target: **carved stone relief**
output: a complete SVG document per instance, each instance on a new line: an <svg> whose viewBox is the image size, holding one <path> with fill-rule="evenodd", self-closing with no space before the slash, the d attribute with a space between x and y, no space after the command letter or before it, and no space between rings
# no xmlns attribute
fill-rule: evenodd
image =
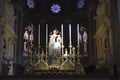
<svg viewBox="0 0 120 80"><path fill-rule="evenodd" d="M107 48L108 50L107 46L109 45L107 45L108 39L105 39L109 37L108 36L106 32L107 31L111 30L110 29L111 22L110 18L106 15L106 7L107 9L106 4L107 1L105 0L99 0L100 3L99 4L97 8L97 12L96 10L97 16L95 17L96 21L96 26L97 30L96 31L95 36L94 36L98 43L97 44L97 57L98 59L97 64L101 64L101 65L105 63L106 62L106 58L108 55L106 54L108 54L107 50L108 52Z"/></svg>

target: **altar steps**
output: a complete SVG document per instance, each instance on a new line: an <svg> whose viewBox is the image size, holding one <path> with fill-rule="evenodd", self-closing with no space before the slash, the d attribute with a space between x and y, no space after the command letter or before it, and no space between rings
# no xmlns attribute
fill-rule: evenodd
<svg viewBox="0 0 120 80"><path fill-rule="evenodd" d="M1 75L0 80L120 80L119 77L115 76L60 76L62 75L56 76L48 76L50 75L46 76L22 76L18 75L20 76L2 76Z"/></svg>

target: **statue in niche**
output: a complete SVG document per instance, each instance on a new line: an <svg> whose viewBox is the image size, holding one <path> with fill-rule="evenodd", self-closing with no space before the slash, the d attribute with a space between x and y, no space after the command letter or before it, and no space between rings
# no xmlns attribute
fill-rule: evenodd
<svg viewBox="0 0 120 80"><path fill-rule="evenodd" d="M82 55L85 56L87 56L87 42L88 36L87 35L86 28L82 27L81 26L79 36L80 42L81 50L80 50Z"/></svg>
<svg viewBox="0 0 120 80"><path fill-rule="evenodd" d="M23 36L24 42L24 54L22 55L27 56L28 56L28 47L32 45L34 40L33 32L33 28L30 26L29 26L25 28L25 31Z"/></svg>
<svg viewBox="0 0 120 80"><path fill-rule="evenodd" d="M56 29L54 29L53 32L50 33L49 38L49 58L48 62L49 60L49 65L54 64L59 64L60 63L61 51L61 46L62 40L61 33Z"/></svg>

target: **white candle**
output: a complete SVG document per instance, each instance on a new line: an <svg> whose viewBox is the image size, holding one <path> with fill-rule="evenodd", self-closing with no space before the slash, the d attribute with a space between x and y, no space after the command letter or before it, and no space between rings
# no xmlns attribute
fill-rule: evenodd
<svg viewBox="0 0 120 80"><path fill-rule="evenodd" d="M46 24L46 46L48 42L48 24Z"/></svg>
<svg viewBox="0 0 120 80"><path fill-rule="evenodd" d="M77 34L78 46L79 44L79 24L77 24Z"/></svg>
<svg viewBox="0 0 120 80"><path fill-rule="evenodd" d="M40 46L40 23L38 26L38 43Z"/></svg>
<svg viewBox="0 0 120 80"><path fill-rule="evenodd" d="M61 28L62 36L62 46L63 44L63 24L61 24Z"/></svg>
<svg viewBox="0 0 120 80"><path fill-rule="evenodd" d="M69 26L69 41L70 43L69 43L71 47L71 25L70 23Z"/></svg>

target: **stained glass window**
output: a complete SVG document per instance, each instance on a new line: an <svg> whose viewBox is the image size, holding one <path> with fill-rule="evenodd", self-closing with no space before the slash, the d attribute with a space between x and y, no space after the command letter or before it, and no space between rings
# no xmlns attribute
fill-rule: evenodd
<svg viewBox="0 0 120 80"><path fill-rule="evenodd" d="M34 1L32 0L27 0L27 4L29 8L34 8Z"/></svg>
<svg viewBox="0 0 120 80"><path fill-rule="evenodd" d="M53 4L51 7L51 11L54 13L59 13L61 10L61 8L59 4Z"/></svg>
<svg viewBox="0 0 120 80"><path fill-rule="evenodd" d="M78 10L79 9L83 8L84 4L84 0L78 0L77 5Z"/></svg>

